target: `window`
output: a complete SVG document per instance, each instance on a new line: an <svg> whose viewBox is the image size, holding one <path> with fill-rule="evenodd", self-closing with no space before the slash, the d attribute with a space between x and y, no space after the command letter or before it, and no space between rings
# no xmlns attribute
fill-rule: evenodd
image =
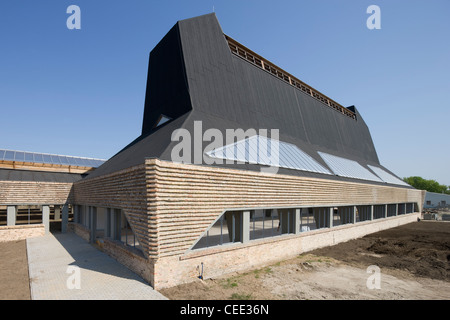
<svg viewBox="0 0 450 320"><path fill-rule="evenodd" d="M243 242L243 232L242 234L243 227L243 216L242 212L234 211L228 211L223 214L206 232L200 239L193 247L192 249L199 249L214 246L228 244L226 243Z"/></svg>
<svg viewBox="0 0 450 320"><path fill-rule="evenodd" d="M105 231L105 237L118 241L128 247L133 247L139 249L141 249L137 238L127 219L127 218L123 210L111 208L107 208L105 214L106 212Z"/></svg>
<svg viewBox="0 0 450 320"><path fill-rule="evenodd" d="M284 210L280 209L261 209L257 210L252 210L250 214L250 240L254 240L269 237L277 236L282 234L291 233L295 233L295 227L294 218L295 210L289 209Z"/></svg>
<svg viewBox="0 0 450 320"><path fill-rule="evenodd" d="M155 124L155 128L160 126L165 123L171 120L172 119L168 117L162 114L161 114L159 119L156 125Z"/></svg>

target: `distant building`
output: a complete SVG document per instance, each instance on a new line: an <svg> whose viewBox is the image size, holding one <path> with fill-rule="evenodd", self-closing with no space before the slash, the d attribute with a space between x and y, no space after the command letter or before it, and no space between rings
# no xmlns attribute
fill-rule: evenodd
<svg viewBox="0 0 450 320"><path fill-rule="evenodd" d="M423 208L426 209L442 207L446 207L450 206L450 195L448 194L436 193L430 192L426 192Z"/></svg>

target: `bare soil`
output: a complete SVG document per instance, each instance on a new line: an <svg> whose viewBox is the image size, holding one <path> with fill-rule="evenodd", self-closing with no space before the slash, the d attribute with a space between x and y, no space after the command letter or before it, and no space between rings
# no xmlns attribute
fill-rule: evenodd
<svg viewBox="0 0 450 320"><path fill-rule="evenodd" d="M165 289L160 292L171 299L210 300L222 300L235 299L239 300L256 299L266 300L331 299L347 300L364 299L379 299L396 300L400 299L441 300L450 300L450 222L420 221L395 228L371 234L359 239L312 251L284 261L257 269L214 279L198 280L192 283ZM30 294L26 248L25 240L0 243L0 300L29 300ZM368 272L368 266L376 266L380 268L380 288L371 289L366 285L373 274Z"/></svg>
<svg viewBox="0 0 450 320"><path fill-rule="evenodd" d="M31 300L29 281L28 266L26 250L26 243L25 239L20 241L0 242L0 300Z"/></svg>
<svg viewBox="0 0 450 320"><path fill-rule="evenodd" d="M280 300L312 299L316 300L327 299L349 300L364 299L381 299L394 300L403 299L426 300L450 300L450 222L420 221L368 235L362 238L309 252L279 263L243 273L238 273L214 279L200 280L187 284L161 290L161 293L171 299L213 300L234 299L243 300L247 299ZM373 276L375 275L368 266L378 266L380 279L379 286L374 288Z"/></svg>

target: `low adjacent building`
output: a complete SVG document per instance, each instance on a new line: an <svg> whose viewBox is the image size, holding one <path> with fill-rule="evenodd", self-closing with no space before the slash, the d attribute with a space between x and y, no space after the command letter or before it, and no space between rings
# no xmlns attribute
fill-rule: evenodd
<svg viewBox="0 0 450 320"><path fill-rule="evenodd" d="M25 239L30 237L43 235L50 231L50 225L54 222L56 228L66 227L68 221L72 218L73 188L73 183L79 180L90 171L101 165L105 160L86 158L10 150L0 150L0 241L5 241Z"/></svg>
<svg viewBox="0 0 450 320"><path fill-rule="evenodd" d="M423 207L424 209L441 208L449 207L450 205L450 196L449 194L437 193L429 192L427 191L426 193L424 202Z"/></svg>

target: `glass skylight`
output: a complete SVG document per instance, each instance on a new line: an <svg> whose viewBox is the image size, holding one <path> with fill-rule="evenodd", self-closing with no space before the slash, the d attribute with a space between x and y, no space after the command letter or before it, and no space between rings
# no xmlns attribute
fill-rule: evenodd
<svg viewBox="0 0 450 320"><path fill-rule="evenodd" d="M172 119L164 115L161 115L159 120L155 127L158 127L163 124L169 121L170 120Z"/></svg>
<svg viewBox="0 0 450 320"><path fill-rule="evenodd" d="M321 152L318 152L319 154L326 163L330 169L334 172L334 174L339 176L359 179L372 181L383 182L381 179L372 173L357 162L352 160L336 156Z"/></svg>
<svg viewBox="0 0 450 320"><path fill-rule="evenodd" d="M409 184L408 184L402 180L394 176L382 169L378 167L370 165L367 166L371 169L371 170L385 182L388 183L400 185L409 186Z"/></svg>
<svg viewBox="0 0 450 320"><path fill-rule="evenodd" d="M296 146L292 144L267 138L263 136L255 135L232 144L212 150L206 153L210 157L247 163L271 166L318 173L331 174L331 172L317 162L309 155L301 150Z"/></svg>
<svg viewBox="0 0 450 320"><path fill-rule="evenodd" d="M101 159L86 158L66 156L58 155L37 153L27 152L8 150L0 150L0 161L13 161L22 162L39 163L43 163L61 165L81 166L88 167L92 167L96 168L103 164L106 161Z"/></svg>

